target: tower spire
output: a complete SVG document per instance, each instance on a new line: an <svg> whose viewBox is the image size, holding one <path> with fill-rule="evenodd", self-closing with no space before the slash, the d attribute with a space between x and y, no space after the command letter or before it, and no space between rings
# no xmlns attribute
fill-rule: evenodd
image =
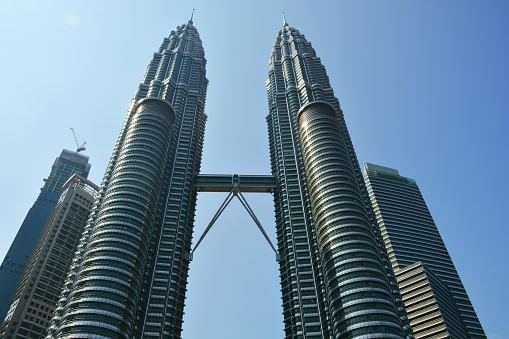
<svg viewBox="0 0 509 339"><path fill-rule="evenodd" d="M191 17L189 21L192 23L193 22L193 18L195 9L193 8Z"/></svg>
<svg viewBox="0 0 509 339"><path fill-rule="evenodd" d="M283 16L284 25L288 25L287 24L285 16L285 12L284 11L282 12Z"/></svg>

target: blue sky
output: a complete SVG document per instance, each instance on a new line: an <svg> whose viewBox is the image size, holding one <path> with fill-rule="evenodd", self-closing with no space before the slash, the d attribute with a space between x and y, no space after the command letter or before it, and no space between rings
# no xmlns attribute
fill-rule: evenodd
<svg viewBox="0 0 509 339"><path fill-rule="evenodd" d="M268 61L273 42L283 23L281 11L285 11L288 23L305 34L325 66L344 113L360 163L370 162L398 169L400 174L417 180L489 339L509 338L507 307L509 270L507 250L509 234L507 217L509 181L504 169L508 168L509 46L509 4L504 1L312 1L181 1L80 1L70 0L38 1L0 1L0 139L2 162L0 169L0 255L2 259L61 149L76 147L69 127L74 127L80 140L87 140L87 153L93 165L90 179L99 184L131 99L155 50L172 29L188 20L195 7L194 23L200 32L208 62L207 76L210 81L206 109L209 118L206 129L202 173L270 174L265 117L268 113L265 89ZM278 269L273 252L238 201L233 201L201 244L191 264L183 338L282 338L283 334ZM201 193L198 199L195 239L199 237L225 197L221 194ZM275 238L272 196L251 194L246 197L271 238Z"/></svg>

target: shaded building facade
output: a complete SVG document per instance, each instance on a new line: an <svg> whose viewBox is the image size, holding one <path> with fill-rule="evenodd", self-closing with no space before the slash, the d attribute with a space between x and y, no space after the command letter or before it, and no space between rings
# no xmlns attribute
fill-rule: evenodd
<svg viewBox="0 0 509 339"><path fill-rule="evenodd" d="M54 163L48 178L44 179L45 182L36 201L27 214L0 267L0 286L2 286L0 293L0 318L3 322L9 308L10 301L27 264L50 214L58 202L63 184L74 174L79 174L85 178L88 176L91 166L89 162L89 157L79 153L64 149Z"/></svg>
<svg viewBox="0 0 509 339"><path fill-rule="evenodd" d="M44 338L65 281L70 266L94 201L98 187L86 179L75 174L64 184L59 201L48 219L26 268L12 298L7 316L0 328L0 337L5 339L10 338Z"/></svg>
<svg viewBox="0 0 509 339"><path fill-rule="evenodd" d="M398 279L412 327L416 333L416 337L425 338L429 337L428 329L438 328L438 324L431 320L437 317L436 310L440 311L443 324L452 338L487 338L448 252L418 187L414 180L399 175L397 170L373 164L366 164L364 168L364 176L371 200L390 260ZM431 296L436 300L434 306L430 305ZM416 298L416 292L421 291L424 293Z"/></svg>

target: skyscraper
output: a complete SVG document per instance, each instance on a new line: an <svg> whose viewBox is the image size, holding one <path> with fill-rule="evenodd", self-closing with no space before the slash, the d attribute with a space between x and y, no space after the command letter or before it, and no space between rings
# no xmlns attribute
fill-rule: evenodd
<svg viewBox="0 0 509 339"><path fill-rule="evenodd" d="M400 301L395 279L387 258L372 212L360 169L338 100L334 95L324 68L311 45L300 32L285 23L274 44L269 62L269 78L267 82L269 113L267 117L272 173L276 179L275 207L277 235L280 257L280 270L283 299L284 322L286 338L353 338L367 335L388 338L405 338L404 328L408 332L404 310L395 305Z"/></svg>
<svg viewBox="0 0 509 339"><path fill-rule="evenodd" d="M64 284L68 269L72 261L97 192L98 187L81 176L75 174L64 184L61 196L55 208L50 215L27 266L12 298L7 316L0 328L0 337L5 339L10 338L43 338L45 335Z"/></svg>
<svg viewBox="0 0 509 339"><path fill-rule="evenodd" d="M442 321L451 338L487 338L475 312L438 230L415 181L399 175L397 170L373 164L366 164L364 176L369 193L392 265L397 275L410 320L416 336L422 330L422 338L429 337L429 333L424 330L440 328L438 317L443 317ZM441 316L435 311L440 310ZM428 322L434 319L438 322ZM468 334L464 332L466 327Z"/></svg>
<svg viewBox="0 0 509 339"><path fill-rule="evenodd" d="M51 324L49 337L98 336L121 338L180 338L196 200L195 179L199 173L206 116L204 112L205 99L208 82L205 72L206 62L201 40L190 19L186 24L179 26L165 39L149 64L139 89L133 98L104 177L97 201L92 211L54 319Z"/></svg>
<svg viewBox="0 0 509 339"><path fill-rule="evenodd" d="M287 338L413 338L394 273L402 265L412 269L399 276L399 281L419 279L433 290L437 307L467 297L461 291L459 278L440 272L447 260L434 260L435 253L424 255L420 260L397 241L386 249L387 234L376 222L381 216L377 205L373 208L339 103L332 90L325 69L310 43L300 32L285 23L274 44L270 58L267 85L269 112L267 116L271 165L274 187L263 186L274 194L285 333ZM150 63L138 91L133 98L114 150L52 321L48 338L81 337L150 338L180 338L199 174L206 116L204 110L207 85L204 51L197 31L191 20L175 29L163 42ZM474 334L474 322L467 303L456 301L458 313L442 317L445 325L461 315L466 325L450 332L463 336L466 328ZM209 181L230 179L226 176L207 176L201 186L216 189ZM402 231L402 238L420 251L414 235ZM241 185L240 176L233 176L230 184L237 190ZM436 246L437 256L444 255L445 247ZM395 208L402 218L406 218L405 212ZM438 243L435 235L429 240Z"/></svg>
<svg viewBox="0 0 509 339"><path fill-rule="evenodd" d="M0 314L0 318L3 322L9 307L9 303L42 231L51 212L58 202L63 184L75 173L87 178L91 165L88 161L88 157L82 154L64 149L59 157L55 160L48 178L44 179L45 183L36 201L29 211L24 220L0 267Z"/></svg>

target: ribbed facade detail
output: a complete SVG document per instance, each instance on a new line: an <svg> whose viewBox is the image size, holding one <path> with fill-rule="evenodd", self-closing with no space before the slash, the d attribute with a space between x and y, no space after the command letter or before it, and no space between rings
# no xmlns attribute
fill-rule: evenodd
<svg viewBox="0 0 509 339"><path fill-rule="evenodd" d="M454 299L448 288L429 270L420 262L417 262L400 270L396 271L396 276L415 338L469 338L466 328L463 324L460 313L456 306Z"/></svg>
<svg viewBox="0 0 509 339"><path fill-rule="evenodd" d="M484 332L443 241L418 187L414 180L399 175L397 170L373 164L365 164L365 180L380 229L394 270L399 276L399 270L405 269L419 261L426 270L433 273L440 285L446 286L455 301L456 306L440 310L451 315L459 310L463 324L460 319L444 314L445 322L448 328L459 328L466 327L468 336L451 334L453 338L487 338ZM432 287L434 280L429 280ZM410 318L410 321L415 323L415 319ZM408 296L403 295L405 300Z"/></svg>
<svg viewBox="0 0 509 339"><path fill-rule="evenodd" d="M403 334L401 324L383 264L364 203L340 128L334 108L328 104L321 102L312 102L300 108L298 119L301 139L301 147L307 175L310 199L314 217L318 245L323 265L324 279L330 311L334 337L358 337L364 335L378 335L387 338L401 338Z"/></svg>
<svg viewBox="0 0 509 339"><path fill-rule="evenodd" d="M102 182L98 200L93 208L52 324L48 338L96 337L101 338L180 338L196 202L195 180L200 168L206 117L204 109L207 86L204 52L198 33L191 20L186 24L179 26L165 39L149 64L137 92L133 98Z"/></svg>
<svg viewBox="0 0 509 339"><path fill-rule="evenodd" d="M269 108L267 119L272 173L276 179L277 189L274 196L278 245L281 256L280 265L285 332L287 338L344 338L380 336L404 337L410 333L394 275L389 263L382 239L374 218L360 169L338 100L334 94L324 67L311 45L299 31L286 24L276 38L269 62L269 77L266 84ZM330 246L324 232L317 223L328 219L329 210L323 210L325 200L320 201L321 191L331 185L335 193L346 180L351 186L352 194L358 201L352 203L361 213L363 235L370 239L366 247L366 253L371 252L375 258L373 265L375 278L370 281L359 282L359 288L372 289L370 284L383 286L376 297L386 301L386 309L364 314L355 308L355 297L350 309L340 306L340 284L334 275L338 273L333 260L338 260L335 248ZM325 164L326 159L315 159L305 162L301 131L298 120L298 112L305 105L322 101L319 106L327 105L327 110L335 113L328 121L334 126L334 143L338 143L337 157L341 158L341 164L336 165L338 171L346 171L326 183L321 175L329 175L326 169L320 176L315 169ZM311 150L317 145L310 142L308 156L314 156ZM366 326L371 319L373 327L370 331ZM313 174L313 183L310 182L309 174ZM348 171L343 168L343 164L348 164ZM370 261L359 258L359 263ZM338 229L348 225L344 225L332 227ZM368 272L369 268L358 269ZM322 209L319 216L317 208Z"/></svg>
<svg viewBox="0 0 509 339"><path fill-rule="evenodd" d="M170 143L171 169L165 177L164 181L168 188L164 193L159 210L160 219L151 242L150 262L146 277L146 286L140 302L140 309L137 316L137 328L136 337L151 338L177 338L181 337L189 263L197 195L195 188L196 177L200 172L205 126L207 117L204 111L206 93L208 82L205 76L206 59L198 32L190 20L186 25L179 26L163 44L154 57L162 56L156 69L151 62L145 77L145 84L155 68L155 80L161 81L160 97L171 102L176 114L176 118Z"/></svg>
<svg viewBox="0 0 509 339"><path fill-rule="evenodd" d="M94 227L85 244L86 249L78 260L72 290L67 297L57 336L70 337L79 337L84 333L115 337L129 338L133 330L134 320L143 285L144 271L139 269L147 265L149 248L156 216L158 197L167 165L172 126L175 119L175 115L170 105L161 99L141 99L130 123L108 186L96 217Z"/></svg>
<svg viewBox="0 0 509 339"><path fill-rule="evenodd" d="M309 102L307 90L301 100L297 90L297 81L290 55L292 50L296 56L296 39L307 53L307 60L310 65L319 60L308 43L297 34L293 35L289 26L285 26L276 39L269 62L269 78L267 82L267 90L269 105L269 113L267 117L272 174L276 177L277 190L274 195L278 249L281 257L280 268L284 323L286 338L329 338L331 329L330 317L326 303L326 292L324 287L315 234L302 160L300 154L297 120L297 113L301 106L301 101ZM323 67L311 68L315 74L319 71L321 79L326 77ZM298 67L299 76L302 80L302 67Z"/></svg>

